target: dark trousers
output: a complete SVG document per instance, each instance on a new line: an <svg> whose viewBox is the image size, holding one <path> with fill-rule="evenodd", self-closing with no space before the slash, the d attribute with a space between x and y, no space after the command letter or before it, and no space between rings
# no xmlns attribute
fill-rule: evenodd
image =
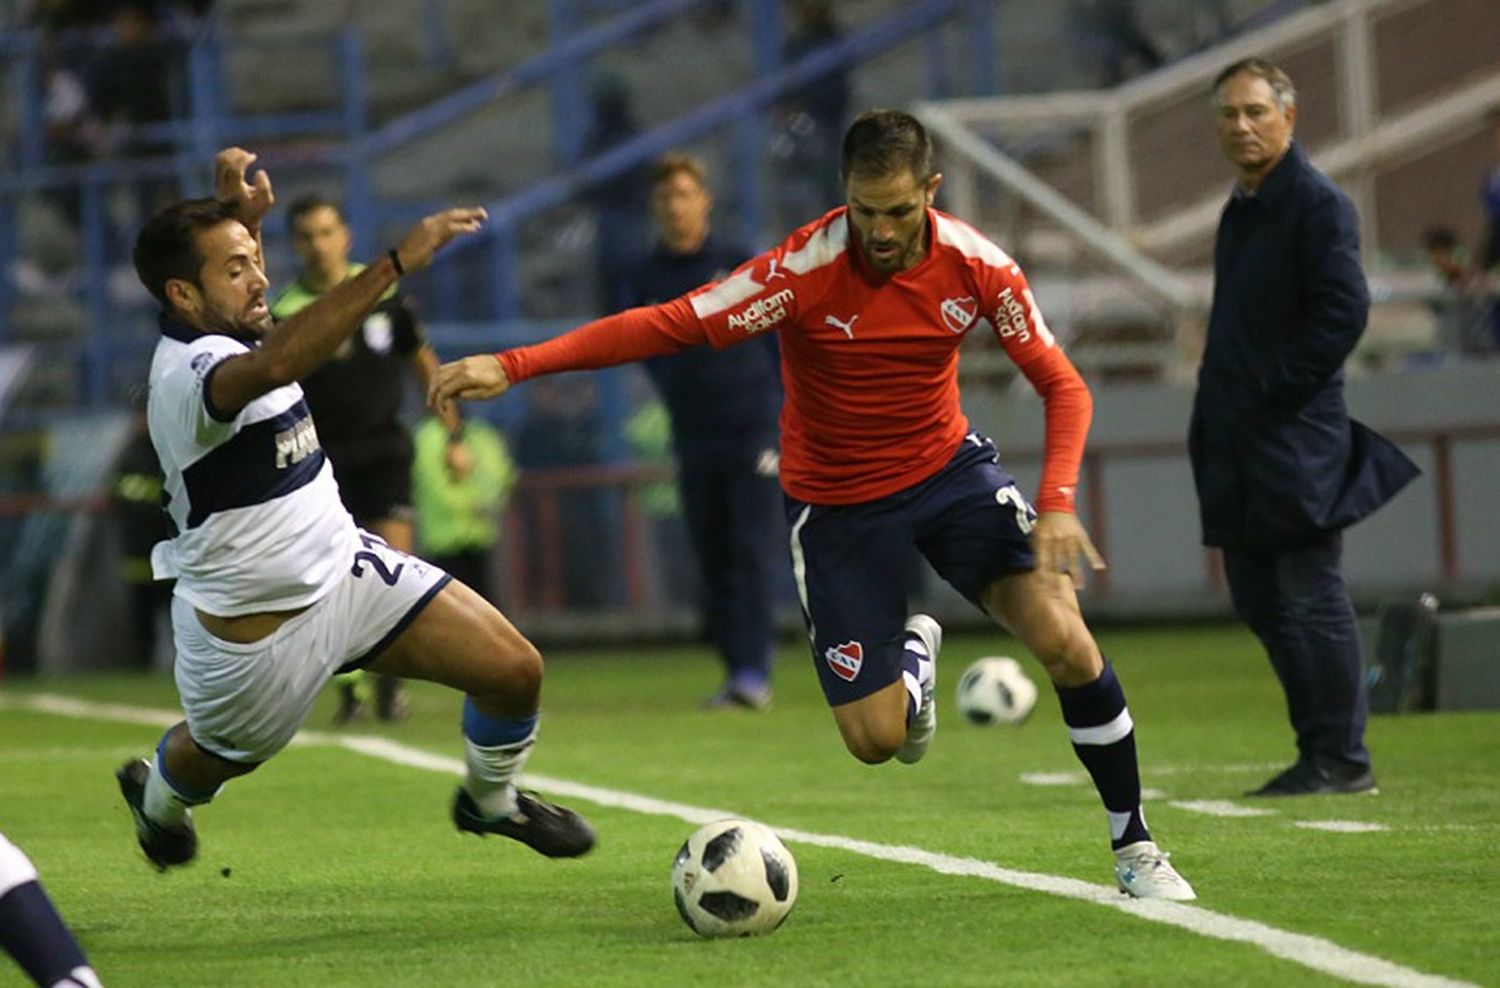
<svg viewBox="0 0 1500 988"><path fill-rule="evenodd" d="M1341 571L1342 536L1336 532L1296 546L1225 546L1225 567L1235 612L1260 639L1282 684L1301 757L1319 756L1367 766L1371 760L1363 740L1368 711L1361 650L1354 612Z"/></svg>
<svg viewBox="0 0 1500 988"><path fill-rule="evenodd" d="M489 586L488 571L488 549L474 548L442 555L434 554L431 558L432 562L493 604L497 601Z"/></svg>
<svg viewBox="0 0 1500 988"><path fill-rule="evenodd" d="M753 464L702 462L684 456L680 462L679 483L685 518L703 581L703 599L707 625L730 678L763 682L770 677L775 645L774 606L779 574L788 570L789 545L778 478L757 473Z"/></svg>

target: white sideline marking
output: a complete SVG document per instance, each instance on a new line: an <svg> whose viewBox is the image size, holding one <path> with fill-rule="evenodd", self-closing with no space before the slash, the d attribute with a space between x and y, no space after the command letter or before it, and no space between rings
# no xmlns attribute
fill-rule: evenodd
<svg viewBox="0 0 1500 988"><path fill-rule="evenodd" d="M1143 766L1141 772L1143 778L1189 774L1234 774L1259 773L1284 768L1282 763L1244 763L1221 765L1179 765ZM1091 780L1085 771L1023 772L1018 778L1024 783L1041 786L1086 785Z"/></svg>
<svg viewBox="0 0 1500 988"><path fill-rule="evenodd" d="M1084 772L1064 771L1063 772L1041 773L1022 773L1019 777L1023 783L1040 786L1066 786L1081 785L1088 780Z"/></svg>
<svg viewBox="0 0 1500 988"><path fill-rule="evenodd" d="M851 852L885 861L919 865L943 874L982 879L1113 908L1132 915L1214 939L1247 944L1280 958L1353 983L1409 988L1478 988L1473 984L1423 972L1370 955L1347 949L1323 938L1281 930L1265 924L1217 913L1201 907L1159 900L1138 900L1120 894L1115 888L1048 874L1021 871L970 858L963 858L907 846L885 844L782 827L761 820L789 841ZM681 819L697 825L741 813L678 803L529 773L526 782L550 793L579 798L601 806ZM178 713L77 700L55 695L8 695L0 691L0 705L76 718L115 720L152 726L169 726L182 718ZM383 738L308 731L297 735L298 744L339 747L401 765L459 776L464 772L461 759L438 755Z"/></svg>
<svg viewBox="0 0 1500 988"><path fill-rule="evenodd" d="M1327 821L1293 821L1294 825L1301 828L1324 831L1343 833L1383 832L1390 829L1387 825L1378 823L1355 821L1325 820Z"/></svg>
<svg viewBox="0 0 1500 988"><path fill-rule="evenodd" d="M1199 800L1197 801L1170 801L1169 805L1184 810L1219 817L1253 817L1274 815L1276 811L1263 808L1244 807L1227 800Z"/></svg>

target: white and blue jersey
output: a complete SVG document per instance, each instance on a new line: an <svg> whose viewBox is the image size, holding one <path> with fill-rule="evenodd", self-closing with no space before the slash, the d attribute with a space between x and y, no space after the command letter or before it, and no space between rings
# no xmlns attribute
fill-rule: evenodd
<svg viewBox="0 0 1500 988"><path fill-rule="evenodd" d="M358 530L342 503L300 386L294 383L263 394L233 415L214 408L208 386L216 369L225 359L250 351L247 345L226 335L205 335L163 316L163 335L152 360L148 409L149 432L165 473L166 506L178 535L155 546L150 558L157 579L176 578L176 595L206 613L227 617L305 607L323 597L348 570L350 557L361 548Z"/></svg>

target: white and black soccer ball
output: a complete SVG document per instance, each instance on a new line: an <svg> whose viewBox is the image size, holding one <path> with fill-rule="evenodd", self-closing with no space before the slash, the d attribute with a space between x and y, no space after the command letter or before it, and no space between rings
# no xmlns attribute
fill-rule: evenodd
<svg viewBox="0 0 1500 988"><path fill-rule="evenodd" d="M956 698L959 711L971 723L985 725L997 723L1017 724L1025 720L1034 707L1038 693L1037 688L1015 659L1007 656L990 656L978 659L967 668L959 679Z"/></svg>
<svg viewBox="0 0 1500 988"><path fill-rule="evenodd" d="M796 902L799 876L793 856L775 833L764 825L741 819L725 819L705 825L690 836L676 855L672 870L672 884L677 910L693 932L705 937L751 936L768 933L780 926Z"/></svg>

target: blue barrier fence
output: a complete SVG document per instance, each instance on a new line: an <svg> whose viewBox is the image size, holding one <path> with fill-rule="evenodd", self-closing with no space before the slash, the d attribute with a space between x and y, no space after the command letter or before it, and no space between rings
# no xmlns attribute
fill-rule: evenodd
<svg viewBox="0 0 1500 988"><path fill-rule="evenodd" d="M576 162L587 115L582 83L591 59L705 5L710 0L652 0L630 4L606 0L549 0L551 28L559 41L535 57L371 129L360 33L349 27L309 42L330 48L339 83L327 107L288 113L234 113L224 77L229 45L211 23L193 37L173 36L184 52L185 77L178 119L145 127L134 137L157 141L173 150L150 158L110 159L70 164L49 162L42 109L43 43L37 31L0 32L0 60L9 67L20 137L0 175L0 346L11 341L16 285L19 207L27 195L76 196L84 272L72 299L84 312L83 338L56 343L58 358L78 361L80 401L97 407L119 401L118 368L141 360L140 349L149 346L149 312L125 313L108 279L128 261L128 231L111 230L108 197L124 185L171 182L185 194L207 194L211 154L225 144L268 145L261 162L275 173L334 170L343 180L343 196L359 254L369 255L379 227L422 213L436 203L391 202L375 197L370 171L382 158L423 140L507 94L533 87L549 87L556 160ZM732 192L738 211L725 222L753 241L765 225L761 178L767 115L778 100L826 73L839 72L904 43L921 39L927 48L927 96L994 91L992 4L986 0L915 0L792 63L782 65L782 27L777 0L742 0L756 74L750 83L490 206L492 219L487 238L461 246L442 273L433 273L435 316L516 320L522 312L517 250L520 224L632 170L664 151L720 132L733 135ZM466 256L481 268L488 294L475 313L444 309L444 300L461 294L441 289ZM425 47L429 60L445 58L440 27L444 0L426 0ZM964 58L953 57L941 27L964 17ZM275 40L235 39L234 46L289 43L280 35Z"/></svg>

